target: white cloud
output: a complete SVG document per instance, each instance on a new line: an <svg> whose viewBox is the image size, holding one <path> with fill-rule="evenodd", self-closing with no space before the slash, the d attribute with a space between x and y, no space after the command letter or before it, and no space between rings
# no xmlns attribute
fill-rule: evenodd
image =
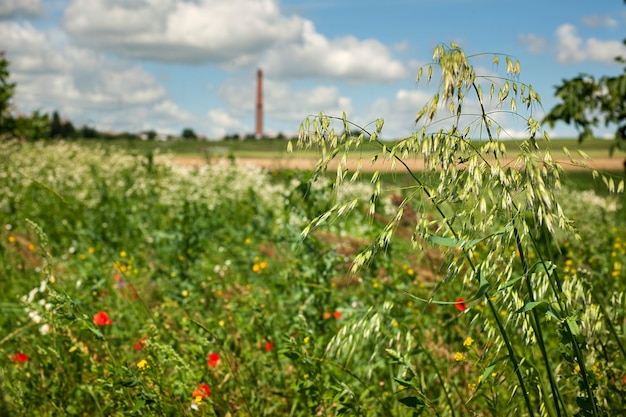
<svg viewBox="0 0 626 417"><path fill-rule="evenodd" d="M613 17L606 15L593 15L591 16L587 16L582 19L583 23L588 26L593 27L599 27L604 26L613 28L617 26L617 21Z"/></svg>
<svg viewBox="0 0 626 417"><path fill-rule="evenodd" d="M203 62L231 63L243 56L253 55L280 40L297 38L302 22L300 18L282 16L273 0L233 0L226 2L203 0L136 0L132 1L90 0L72 0L64 13L64 24L66 29L77 41L94 48L101 48L126 56L157 61L198 63Z"/></svg>
<svg viewBox="0 0 626 417"><path fill-rule="evenodd" d="M403 64L393 58L389 48L374 39L360 40L353 37L343 37L331 40L318 33L311 22L300 17L284 15L279 8L279 0L234 0L228 1L196 0L72 0L64 13L64 25L75 41L85 46L108 51L127 57L165 62L192 63L213 63L229 68L256 66L259 62L276 77L296 78L303 77L334 77L356 82L367 81L384 82L403 78L408 74Z"/></svg>
<svg viewBox="0 0 626 417"><path fill-rule="evenodd" d="M360 120L352 120L358 124L365 125L372 123L377 119L385 119L382 138L393 139L397 139L408 136L416 128L415 119L417 112L432 98L432 94L424 91L399 89L393 98L380 98L376 100L369 106Z"/></svg>
<svg viewBox="0 0 626 417"><path fill-rule="evenodd" d="M614 59L618 56L626 56L626 47L620 41L612 40L602 40L590 38L585 41L578 35L575 27L570 24L564 24L557 29L558 47L558 54L557 59L560 63L567 64L575 63L585 61L590 61L606 63L615 63Z"/></svg>
<svg viewBox="0 0 626 417"><path fill-rule="evenodd" d="M518 37L519 42L531 53L536 54L540 54L546 51L547 45L547 41L545 38L532 34L519 34Z"/></svg>
<svg viewBox="0 0 626 417"><path fill-rule="evenodd" d="M15 99L19 111L28 112L38 109L47 112L57 110L78 124L88 123L93 124L92 120L98 120L98 124L107 125L106 117L100 118L100 114L109 113L120 118L121 125L132 123L129 119L132 107L151 106L165 99L166 91L153 76L137 65L109 59L91 51L69 45L61 32L53 31L40 31L28 23L2 22L0 26L0 50L6 50L10 65L11 79L17 83ZM115 124L111 121L111 127Z"/></svg>
<svg viewBox="0 0 626 417"><path fill-rule="evenodd" d="M155 112L160 116L159 119L165 117L169 120L173 120L179 122L188 122L194 120L194 115L189 112L181 110L177 104L168 99L165 99L154 106Z"/></svg>
<svg viewBox="0 0 626 417"><path fill-rule="evenodd" d="M390 49L375 39L359 40L351 36L347 36L331 40L318 33L311 22L306 22L303 27L302 37L300 41L282 45L267 51L266 56L262 58L262 65L266 72L274 77L289 78L303 78L323 76L342 79L354 83L359 83L375 81L388 82L406 78L409 74L406 66L398 60L393 59Z"/></svg>
<svg viewBox="0 0 626 417"><path fill-rule="evenodd" d="M2 0L0 3L0 20L5 19L12 19L18 17L36 17L41 15L42 11L41 0Z"/></svg>
<svg viewBox="0 0 626 417"><path fill-rule="evenodd" d="M321 112L331 115L340 115L344 111L348 113L352 111L352 104L350 99L341 95L339 89L335 86L325 86L323 85L308 89L295 90L282 83L271 82L269 85L270 88L266 94L266 114L270 117L277 120L294 121L294 126L298 126L307 115L315 115Z"/></svg>
<svg viewBox="0 0 626 417"><path fill-rule="evenodd" d="M270 126L280 125L289 133L295 133L299 125L307 115L316 115L322 112L331 115L340 115L344 110L349 114L352 110L352 103L350 99L342 94L337 86L329 85L321 85L313 87L293 87L284 82L265 78L263 86L263 106L265 125ZM231 79L224 83L217 94L224 103L229 116L244 120L249 120L252 124L255 108L256 93L255 78L247 79ZM240 128L240 132L246 130Z"/></svg>
<svg viewBox="0 0 626 417"><path fill-rule="evenodd" d="M240 120L234 117L229 113L223 109L213 109L207 112L208 120L207 133L209 138L216 139L222 138L229 133L240 133L246 131L245 127Z"/></svg>

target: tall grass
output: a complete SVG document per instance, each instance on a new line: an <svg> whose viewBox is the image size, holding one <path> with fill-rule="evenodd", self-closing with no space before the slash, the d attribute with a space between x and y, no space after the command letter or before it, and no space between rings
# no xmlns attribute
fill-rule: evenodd
<svg viewBox="0 0 626 417"><path fill-rule="evenodd" d="M478 393L484 394L491 410L503 413L515 412L530 416L605 415L623 407L622 398L598 384L605 370L625 360L623 335L618 329L623 317L614 313L623 307L623 293L596 296L595 286L580 275L570 276L558 268L563 239L580 239L573 222L560 205L561 166L552 156L549 137L533 117L533 109L541 100L531 86L518 81L519 64L506 57L506 76L481 77L463 51L454 45L448 48L442 45L435 49L433 65L419 71L418 80L441 73L439 90L417 115L416 122L426 121L412 136L391 146L379 139L385 122L378 120L372 133L346 119L321 115L304 122L298 142L300 148L316 147L322 151L317 173L325 173L331 160L340 158L335 184L358 180L361 171L349 172L347 162L349 155L358 153L363 143L376 144L380 150L371 160L382 158L408 172L413 181L392 220L383 227L371 246L355 257L354 273L391 247L393 235L401 230L405 209L415 207L419 213L412 228L412 241L416 250L424 251L436 247L445 255L440 265L441 278L429 297L413 296L426 307L435 304L450 304L442 295L446 287L464 288L457 304L465 314L471 305L471 325L480 328L480 343L469 334L463 346L473 347L471 366L479 375L468 391L462 392L433 365L441 390L437 395L446 399L440 408L453 415L456 408L473 400ZM416 369L436 364L427 348L422 358L414 351L390 350L392 357L407 368L405 377L397 382L412 392L403 403L419 412L427 408L441 414L425 392L429 387ZM514 165L509 163L505 141L500 140L499 113L517 114L517 105L525 107L528 139L520 142ZM353 208L346 203L333 206L304 229L304 234ZM376 172L371 181L375 188L369 199L371 215L382 194L381 178ZM602 179L610 192L623 191L624 180L603 174ZM423 158L427 174L413 172L406 162L411 158ZM621 365L610 371L612 381L620 386L615 375L624 375ZM614 263L611 278L621 277L621 263ZM463 112L468 105L480 108L478 114ZM466 361L467 355L460 351L454 358L459 362ZM345 134L356 127L362 131L361 135ZM493 63L498 65L500 57L494 56ZM448 117L439 116L448 109ZM621 249L621 240L613 244ZM571 160L577 166L584 162Z"/></svg>

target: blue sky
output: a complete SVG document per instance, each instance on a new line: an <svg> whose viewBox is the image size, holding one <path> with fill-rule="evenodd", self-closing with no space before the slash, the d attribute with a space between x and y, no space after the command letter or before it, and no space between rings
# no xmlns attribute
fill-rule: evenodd
<svg viewBox="0 0 626 417"><path fill-rule="evenodd" d="M433 87L415 81L419 67L430 62L436 44L456 42L469 54L496 52L509 55L521 62L520 80L532 85L541 96L546 112L555 104L554 85L581 72L598 76L619 74L623 68L612 60L617 55L626 56L622 41L626 34L626 7L622 1L574 2L569 1L437 0L337 1L273 0L0 0L0 50L5 50L10 61L12 78L18 85L13 105L21 112L57 110L76 125L86 124L102 130L135 131L154 129L163 133L178 133L186 126L214 140L231 133L254 133L255 84L257 67L264 69L264 123L266 134L294 134L305 116L322 112L336 116L345 111L350 119L364 126L378 118L385 119L384 137L396 138L408 135L415 129L414 116L433 93ZM505 131L515 138L523 133L524 126L502 118ZM575 129L559 124L549 132L554 137L575 137ZM479 71L494 72L489 58L475 63ZM533 117L541 118L541 108Z"/></svg>

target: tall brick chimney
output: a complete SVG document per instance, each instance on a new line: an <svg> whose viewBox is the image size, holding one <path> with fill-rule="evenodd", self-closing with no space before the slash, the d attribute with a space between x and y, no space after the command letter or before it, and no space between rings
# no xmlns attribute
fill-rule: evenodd
<svg viewBox="0 0 626 417"><path fill-rule="evenodd" d="M258 139L263 137L263 106L262 83L262 70L258 68L257 73L257 89L256 112L256 138Z"/></svg>

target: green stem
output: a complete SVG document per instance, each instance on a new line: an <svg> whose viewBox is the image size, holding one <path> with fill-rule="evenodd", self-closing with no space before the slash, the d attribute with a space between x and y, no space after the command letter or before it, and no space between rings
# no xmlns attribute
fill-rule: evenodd
<svg viewBox="0 0 626 417"><path fill-rule="evenodd" d="M614 327L612 322L609 318L604 307L604 300L601 300L599 296L592 290L590 290L592 297L596 300L596 304L599 308L605 320L611 334L614 338L625 360L626 360L626 350L621 342L618 334Z"/></svg>
<svg viewBox="0 0 626 417"><path fill-rule="evenodd" d="M562 398L552 371L548 354L545 345L539 317L536 309L532 309L532 325L537 339L549 380L556 412L559 417L561 416L561 412L559 403L563 404ZM533 289L531 283L528 263L525 254L519 234L518 228L514 227L513 229L516 245L518 249L524 275L528 295L530 302L534 302L535 298Z"/></svg>
<svg viewBox="0 0 626 417"><path fill-rule="evenodd" d="M583 354L580 349L576 340L576 338L567 320L563 320L564 329L565 329L572 342L572 346L574 350L574 354L578 365L580 366L584 387L588 397L592 404L594 412L594 415L599 416L600 415L595 397L592 390L590 382L588 378ZM551 277L550 284L552 288L559 305L563 310L565 317L570 317L569 309L567 307L566 303L562 301L560 295L563 291L561 281L556 270L550 271L547 266L546 262L542 255L536 240L532 239L533 245L546 274Z"/></svg>
<svg viewBox="0 0 626 417"><path fill-rule="evenodd" d="M498 328L505 343L509 357L513 365L513 368L521 388L525 403L530 416L533 417L534 414L528 392L526 389L523 377L520 371L519 366L515 352L504 327L500 320L497 312L489 296L489 292L485 291L485 298L495 319ZM459 239L458 234L454 227L443 211L440 205L426 187L423 183L404 161L402 158L394 154L393 156L396 161L403 165L407 172L411 177L420 187L431 202L436 210L443 220L455 239ZM476 267L469 256L466 249L462 247L462 252L472 271L476 272ZM378 139L375 142L382 148L387 146ZM360 126L353 123L354 126L371 135L367 130ZM492 140L492 136L487 126L488 137ZM336 117L330 117L337 120L344 120Z"/></svg>
<svg viewBox="0 0 626 417"><path fill-rule="evenodd" d="M512 359L514 371L520 384L522 391L525 403L531 417L534 416L532 405L527 391L525 387L523 376L521 373L514 349L508 337L505 329L492 302L486 294L485 296L489 307L499 329L506 347L509 358Z"/></svg>
<svg viewBox="0 0 626 417"><path fill-rule="evenodd" d="M423 351L434 369L443 389L452 417L455 417L454 408L453 404L448 391L446 387L446 383L441 374L435 362L432 357L425 348Z"/></svg>

